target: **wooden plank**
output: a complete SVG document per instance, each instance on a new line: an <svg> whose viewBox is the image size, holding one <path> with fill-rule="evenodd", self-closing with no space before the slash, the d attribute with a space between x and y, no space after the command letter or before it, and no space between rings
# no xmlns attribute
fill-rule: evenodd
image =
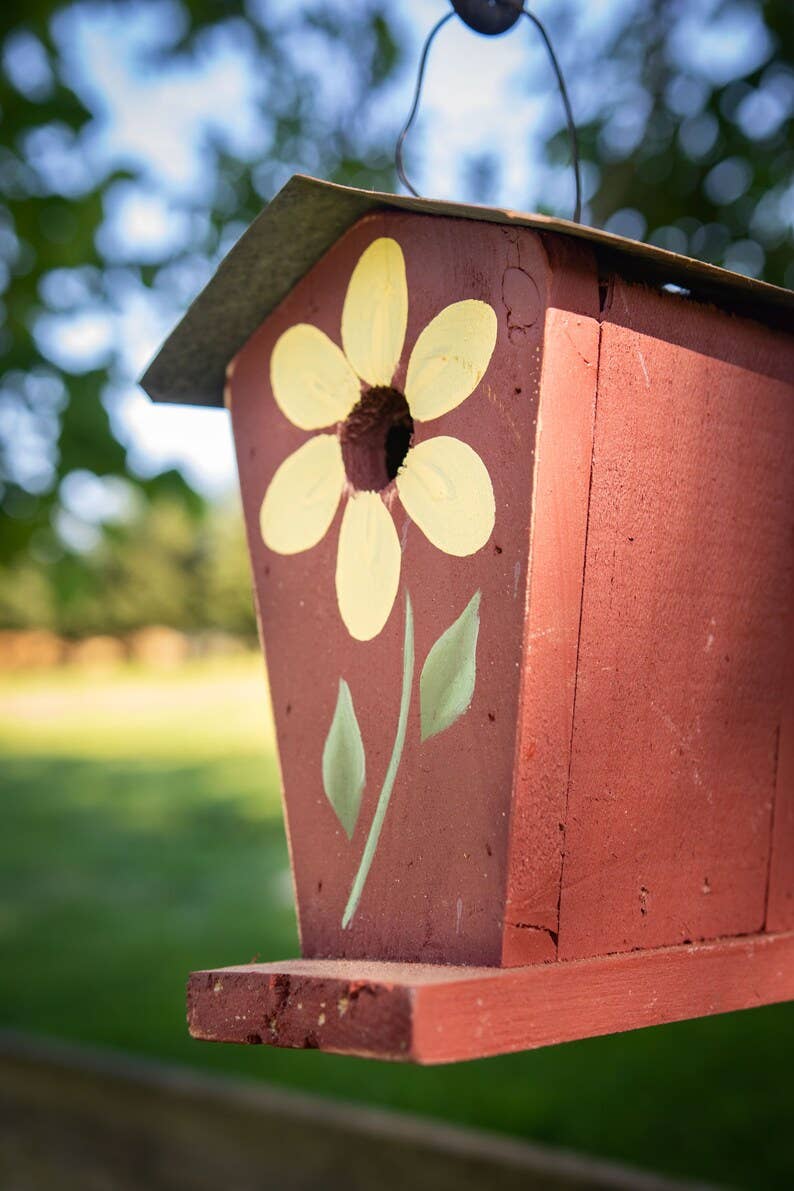
<svg viewBox="0 0 794 1191"><path fill-rule="evenodd" d="M302 960L242 966L192 973L188 986L188 1021L192 1037L206 1040L305 1048L428 1064L477 1058L766 1004L794 998L794 933L787 932L583 960L509 968L456 968L442 965L394 964L362 961Z"/></svg>
<svg viewBox="0 0 794 1191"><path fill-rule="evenodd" d="M337 1191L401 1191L410 1186L431 1187L436 1191L478 1191L490 1185L505 1191L693 1191L696 1186L620 1165L467 1127L462 1128L362 1104L299 1094L285 1087L208 1075L158 1062L0 1031L0 1169L4 1188L104 1188L116 1191L214 1191L223 1186L239 1191L305 1191L310 1188Z"/></svg>
<svg viewBox="0 0 794 1191"><path fill-rule="evenodd" d="M794 929L794 592L792 592L789 628L789 646L783 704L781 713L777 754L777 772L766 926L769 931L780 931Z"/></svg>
<svg viewBox="0 0 794 1191"><path fill-rule="evenodd" d="M595 407L599 333L598 320L551 307L546 314L536 442L521 688L518 718L502 962L506 967L556 958L562 852L569 769ZM570 271L561 261L555 274L562 280ZM580 282L592 288L595 297L595 273Z"/></svg>
<svg viewBox="0 0 794 1191"><path fill-rule="evenodd" d="M562 959L754 932L764 927L777 741L783 695L783 665L792 579L794 402L791 385L794 351L791 339L711 308L615 279L602 330L582 623L560 917L559 954Z"/></svg>

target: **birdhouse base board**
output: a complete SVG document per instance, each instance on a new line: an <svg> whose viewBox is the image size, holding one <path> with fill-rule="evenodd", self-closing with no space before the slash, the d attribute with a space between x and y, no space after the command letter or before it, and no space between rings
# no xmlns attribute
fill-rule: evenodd
<svg viewBox="0 0 794 1191"><path fill-rule="evenodd" d="M187 996L189 1030L195 1039L309 1049L366 1057L429 1064L468 1060L794 999L794 932L754 935L602 957L513 968L478 968L352 960L293 959L278 963L251 964L191 973Z"/></svg>

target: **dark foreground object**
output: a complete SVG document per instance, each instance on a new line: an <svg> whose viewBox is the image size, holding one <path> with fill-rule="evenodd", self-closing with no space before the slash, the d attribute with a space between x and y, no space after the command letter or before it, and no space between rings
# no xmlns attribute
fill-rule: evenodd
<svg viewBox="0 0 794 1191"><path fill-rule="evenodd" d="M43 1041L34 1042L0 1033L0 1186L18 1191L111 1189L115 1191L218 1191L218 1187L242 1191L309 1189L360 1191L429 1187L436 1191L482 1191L484 1187L545 1191L696 1191L693 1186L475 1131L443 1126L404 1116L324 1101L242 1082L202 1076L183 1070Z"/></svg>
<svg viewBox="0 0 794 1191"><path fill-rule="evenodd" d="M320 1049L333 1052L430 1064L477 1058L794 999L794 932L760 935L582 960L504 969L356 961L295 959L278 963L245 965L192 973L188 986L188 1021L192 1037L204 1040Z"/></svg>

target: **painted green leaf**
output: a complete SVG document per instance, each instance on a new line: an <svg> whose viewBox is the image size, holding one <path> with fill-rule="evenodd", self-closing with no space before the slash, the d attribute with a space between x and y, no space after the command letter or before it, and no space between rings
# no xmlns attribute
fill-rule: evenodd
<svg viewBox="0 0 794 1191"><path fill-rule="evenodd" d="M344 679L340 679L336 708L323 750L322 769L324 790L348 837L352 838L360 807L362 794L365 783L365 752L349 686Z"/></svg>
<svg viewBox="0 0 794 1191"><path fill-rule="evenodd" d="M478 590L458 619L440 636L431 648L423 667L420 679L421 731L423 741L451 726L469 707L474 693L476 676L476 650L479 627L479 609L481 594Z"/></svg>

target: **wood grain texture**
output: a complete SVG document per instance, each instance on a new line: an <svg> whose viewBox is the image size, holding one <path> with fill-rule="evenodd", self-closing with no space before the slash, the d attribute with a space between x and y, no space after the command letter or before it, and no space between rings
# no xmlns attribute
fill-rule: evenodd
<svg viewBox="0 0 794 1191"><path fill-rule="evenodd" d="M559 931L559 955L566 959L758 931L763 928L792 575L794 402L791 385L794 357L791 339L708 307L614 279L602 331L583 607Z"/></svg>
<svg viewBox="0 0 794 1191"><path fill-rule="evenodd" d="M570 311L572 320L554 330L574 369L587 372L575 345L590 353L593 330L585 324L597 311L597 284L587 249L529 231L390 213L369 216L352 228L296 287L238 355L228 384L262 639L267 656L304 955L497 964L502 960L504 907L528 564L536 423L544 362L545 313L551 301ZM423 328L445 305L468 298L488 302L497 314L497 343L485 377L473 394L453 411L414 428L414 442L449 434L475 447L491 475L496 503L496 525L487 545L471 557L455 558L436 549L408 517L394 492L387 499L402 546L401 591L385 629L371 642L352 641L340 620L334 592L335 560L344 499L324 540L304 553L286 557L265 549L258 527L259 506L276 467L308 438L276 409L268 378L269 358L278 336L295 322L311 322L338 343L341 312L349 277L361 253L376 237L394 237L404 249L409 300L406 344L394 384L401 389L411 348ZM342 931L341 920L392 750L400 700L405 590L409 590L414 612L417 677L434 641L456 620L476 592L481 591L476 686L470 709L451 728L422 742L417 692L411 701L402 760L372 866L351 928ZM366 750L367 785L352 843L348 841L322 791L321 754L342 677L349 686ZM535 806L531 821L542 866L521 860L533 898L553 902L547 891L559 876L559 790L555 774L552 801ZM540 931L538 956L548 956L549 936ZM523 935L521 959L536 958Z"/></svg>
<svg viewBox="0 0 794 1191"><path fill-rule="evenodd" d="M777 752L777 774L773 823L766 925L769 931L794 930L794 594L792 594L789 624L789 644L784 683L784 696L781 714Z"/></svg>
<svg viewBox="0 0 794 1191"><path fill-rule="evenodd" d="M563 837L569 769L595 407L599 335L598 320L551 307L546 316L537 429L520 702L510 832L510 847L502 961L507 967L556 958ZM595 295L596 277L593 271L579 283Z"/></svg>
<svg viewBox="0 0 794 1191"><path fill-rule="evenodd" d="M282 963L250 965L193 973L188 986L188 1020L191 1034L198 1039L304 1048L429 1064L472 1059L777 1002L794 997L794 933L788 932L567 962L498 969L321 960L293 960Z"/></svg>

